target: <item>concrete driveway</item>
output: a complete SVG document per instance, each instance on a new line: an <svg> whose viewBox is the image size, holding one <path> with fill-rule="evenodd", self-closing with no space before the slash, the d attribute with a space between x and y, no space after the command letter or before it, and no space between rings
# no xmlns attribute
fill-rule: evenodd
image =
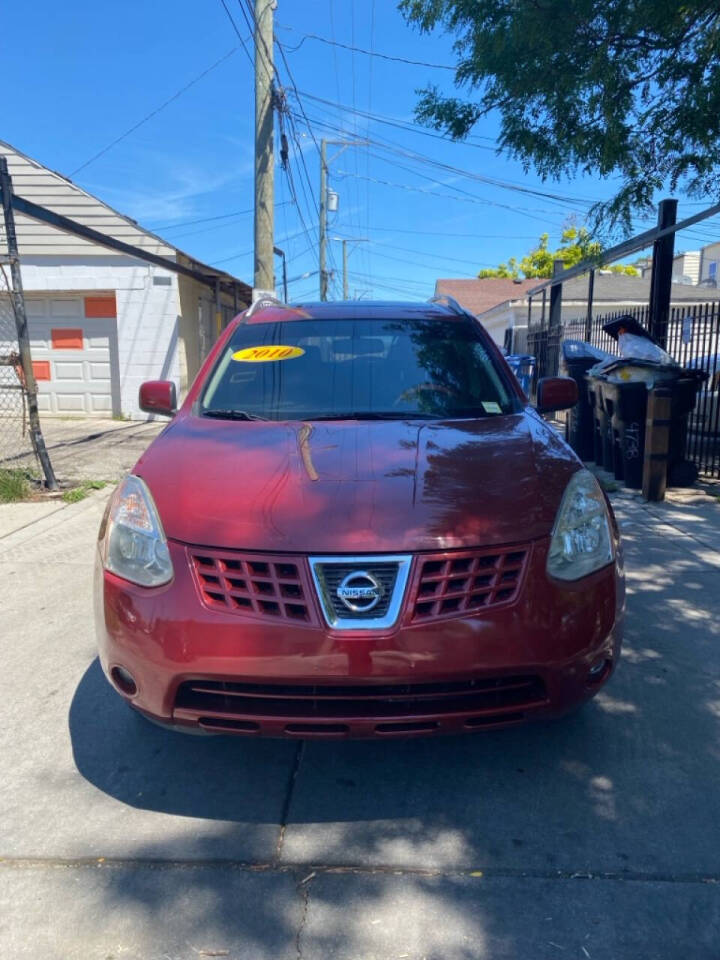
<svg viewBox="0 0 720 960"><path fill-rule="evenodd" d="M129 421L95 418L69 418L43 417L41 425L44 439L56 477L61 483L88 480L103 480L116 482L131 469L146 447L169 422L164 418L152 421ZM39 472L39 467L27 441L24 446L26 453L1 462L3 467L26 467Z"/></svg>
<svg viewBox="0 0 720 960"><path fill-rule="evenodd" d="M630 593L625 658L609 687L577 717L561 722L458 738L380 742L291 742L175 736L136 719L108 686L97 664L90 610L94 542L106 491L47 515L5 523L0 546L2 665L0 672L0 957L54 960L195 960L200 957L455 960L619 960L718 960L720 942L720 506L708 497L683 497L649 509L628 496L616 501L625 536Z"/></svg>

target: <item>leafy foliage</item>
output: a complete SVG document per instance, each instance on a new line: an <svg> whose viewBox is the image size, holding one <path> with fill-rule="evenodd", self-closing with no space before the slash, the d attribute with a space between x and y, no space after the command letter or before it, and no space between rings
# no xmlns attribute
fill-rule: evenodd
<svg viewBox="0 0 720 960"><path fill-rule="evenodd" d="M566 226L561 235L561 244L557 250L551 252L548 247L549 234L541 234L538 245L519 261L513 258L493 269L483 269L478 274L478 278L493 277L519 278L521 272L525 278L552 278L555 260L562 260L566 268L573 266L583 260L591 258L599 261L602 255L602 245L597 241L592 239L589 230L584 227ZM639 274L634 266L618 264L605 269L609 269L613 272L635 276Z"/></svg>
<svg viewBox="0 0 720 960"><path fill-rule="evenodd" d="M620 188L611 202L594 207L593 220L630 227L631 215L649 210L656 190L683 188L692 197L717 197L720 192L720 4L715 0L573 0L563 6L536 0L399 0L405 18L425 33L441 27L454 34L458 62L454 81L469 94L470 99L448 96L431 86L420 92L416 118L457 139L464 138L479 119L495 109L501 114L500 148L546 178L559 178L581 172L620 179Z"/></svg>

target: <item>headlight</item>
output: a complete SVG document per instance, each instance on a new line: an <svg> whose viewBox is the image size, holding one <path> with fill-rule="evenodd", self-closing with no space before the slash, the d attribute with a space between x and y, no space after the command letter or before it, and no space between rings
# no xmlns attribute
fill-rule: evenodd
<svg viewBox="0 0 720 960"><path fill-rule="evenodd" d="M579 579L609 564L613 559L613 548L607 504L597 481L587 469L581 469L573 475L565 491L554 525L547 564L548 574L553 577L570 581Z"/></svg>
<svg viewBox="0 0 720 960"><path fill-rule="evenodd" d="M166 540L158 514L150 493L144 482L136 476L129 475L120 485L114 495L108 518L103 547L103 564L106 569L127 580L148 587L163 585L173 578L173 569Z"/></svg>

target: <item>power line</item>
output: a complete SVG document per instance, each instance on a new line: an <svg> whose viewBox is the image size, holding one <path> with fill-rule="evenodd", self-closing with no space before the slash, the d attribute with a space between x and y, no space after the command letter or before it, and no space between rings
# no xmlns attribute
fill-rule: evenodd
<svg viewBox="0 0 720 960"><path fill-rule="evenodd" d="M220 1L233 28L250 63L252 69L254 70L254 61L246 45L246 41L242 36L228 7L225 0L220 0Z"/></svg>
<svg viewBox="0 0 720 960"><path fill-rule="evenodd" d="M434 63L390 55L381 53L372 49L368 50L360 47L324 37L313 33L303 34L300 43L293 47L287 47L288 52L293 53L300 49L306 40L314 40L331 46L345 49L356 53L360 53L370 57L415 66L419 66L436 69L440 69L454 72L456 68L451 65ZM294 28L286 25L277 24L282 29L298 33Z"/></svg>
<svg viewBox="0 0 720 960"><path fill-rule="evenodd" d="M331 107L349 113L355 113L369 120L398 128L406 132L412 132L448 143L455 143L451 138L430 131L418 125L395 118L390 118L368 113L351 107L322 98L304 91L300 91L305 98L321 104L326 107ZM469 137L461 142L465 145L496 153L496 147L488 146L474 142L475 139L484 139L494 143L491 138L477 137Z"/></svg>
<svg viewBox="0 0 720 960"><path fill-rule="evenodd" d="M73 177L78 173L94 162L176 100L189 89L237 52L237 47L235 47L199 74L160 105L140 120L71 172L69 177Z"/></svg>
<svg viewBox="0 0 720 960"><path fill-rule="evenodd" d="M370 241L371 246L380 246L397 251L409 253L433 259L463 264L485 266L494 266L494 264L470 259L458 258L441 254L429 253L419 250L410 248L406 248L389 243L385 243L375 240ZM352 239L351 237L346 239Z"/></svg>
<svg viewBox="0 0 720 960"><path fill-rule="evenodd" d="M437 268L429 264L425 264L409 260L406 258L396 257L382 252L378 252L374 254L381 259L388 260L412 266L419 267L426 269L433 270ZM464 273L462 278L473 279L477 278L477 271L474 273ZM480 267L485 266L492 267L497 264L479 261L476 263ZM434 255L422 254L422 256L431 257ZM448 262L455 258L447 258ZM464 262L472 264L472 261L466 261ZM437 259L447 259L438 257Z"/></svg>
<svg viewBox="0 0 720 960"><path fill-rule="evenodd" d="M458 201L502 208L545 223L546 218L503 204L492 201L469 194L465 196L459 196L455 194L443 193L407 184L397 183L374 177L369 177L370 182L398 189L414 192L418 192L433 197ZM350 177L357 176L350 171L341 170L337 173ZM357 175L362 179L366 179L361 175Z"/></svg>
<svg viewBox="0 0 720 960"><path fill-rule="evenodd" d="M378 136L375 140L366 134L365 139L378 148L407 158L413 161L431 166L444 171L493 186L566 204L585 204L589 205L599 202L594 198L573 198L527 186L521 183L489 177L434 159L401 146L390 140ZM347 136L347 132L342 128L323 121L314 121L331 129ZM382 120L377 115L373 115L373 119ZM352 112L352 108L347 108Z"/></svg>
<svg viewBox="0 0 720 960"><path fill-rule="evenodd" d="M151 226L150 229L155 230L167 230L185 226L195 225L201 223L206 223L241 215L253 212L253 208L249 208L244 210L216 216L191 220L183 221L155 226Z"/></svg>
<svg viewBox="0 0 720 960"><path fill-rule="evenodd" d="M537 235L528 236L509 235L493 235L473 233L458 233L450 232L430 231L423 229L422 236L431 236L444 237L456 239L469 239L484 240L489 239L535 241L538 239ZM419 230L393 227L370 226L368 231L399 233L417 235Z"/></svg>
<svg viewBox="0 0 720 960"><path fill-rule="evenodd" d="M220 260L213 261L213 265L223 263L246 256L253 254L253 249L251 249L229 256ZM306 228L293 234L284 237L276 241L277 244L284 244L302 235L306 232Z"/></svg>

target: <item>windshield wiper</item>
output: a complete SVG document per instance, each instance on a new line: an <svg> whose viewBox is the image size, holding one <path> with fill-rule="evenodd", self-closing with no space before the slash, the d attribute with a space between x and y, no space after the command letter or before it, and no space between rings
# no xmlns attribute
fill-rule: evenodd
<svg viewBox="0 0 720 960"><path fill-rule="evenodd" d="M265 421L269 418L264 417L241 410L233 409L208 409L203 412L202 416L231 420L254 421Z"/></svg>
<svg viewBox="0 0 720 960"><path fill-rule="evenodd" d="M320 421L333 420L387 420L440 419L437 415L417 412L385 411L352 411L342 413L321 415L315 416L307 419Z"/></svg>

